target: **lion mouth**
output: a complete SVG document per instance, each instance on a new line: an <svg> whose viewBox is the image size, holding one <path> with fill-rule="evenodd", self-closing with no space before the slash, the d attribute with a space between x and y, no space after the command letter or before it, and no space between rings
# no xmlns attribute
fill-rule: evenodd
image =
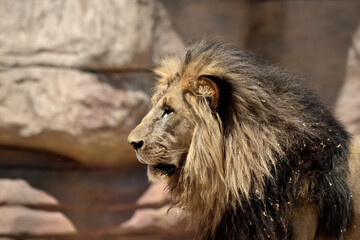
<svg viewBox="0 0 360 240"><path fill-rule="evenodd" d="M151 173L159 177L163 177L162 178L166 177L170 177L175 174L176 167L175 165L167 164L160 163L160 164L153 165L149 165L149 167L151 171Z"/></svg>

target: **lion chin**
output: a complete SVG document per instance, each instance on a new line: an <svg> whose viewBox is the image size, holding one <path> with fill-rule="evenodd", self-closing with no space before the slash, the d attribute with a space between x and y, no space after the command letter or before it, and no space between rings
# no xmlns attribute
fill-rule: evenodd
<svg viewBox="0 0 360 240"><path fill-rule="evenodd" d="M154 177L162 179L165 179L170 177L174 175L175 174L176 166L174 165L170 165L159 163L160 164L152 165L148 165L148 174L150 174L152 175L148 177Z"/></svg>
<svg viewBox="0 0 360 240"><path fill-rule="evenodd" d="M176 57L167 58L155 70L158 79L152 99L152 108L137 127L128 135L128 141L133 147L141 163L148 165L148 176L151 181L166 180L174 205L190 215L199 239L279 239L283 240L344 239L360 239L360 153L353 150L360 147L315 95L301 84L301 79L275 67L265 65L258 61L251 54L237 50L226 44L203 41L187 48L185 52Z"/></svg>
<svg viewBox="0 0 360 240"><path fill-rule="evenodd" d="M148 170L148 175L149 179L153 181L162 180L170 177L174 175L176 170L176 166L173 164L167 164L163 162L152 159L148 159L141 154L142 153L137 152L137 157L141 163L147 166ZM155 154L150 154L151 157Z"/></svg>

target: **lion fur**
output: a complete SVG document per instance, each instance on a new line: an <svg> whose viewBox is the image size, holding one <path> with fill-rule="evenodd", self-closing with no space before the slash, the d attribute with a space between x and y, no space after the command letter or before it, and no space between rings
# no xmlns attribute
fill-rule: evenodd
<svg viewBox="0 0 360 240"><path fill-rule="evenodd" d="M190 213L202 239L291 239L292 233L289 226L292 212L300 206L312 205L316 206L319 222L317 233L326 237L340 239L344 237L347 229L351 227L353 216L353 205L349 188L346 182L348 171L348 147L350 136L332 115L328 109L304 86L300 79L276 67L265 65L254 58L252 54L240 51L228 45L210 41L202 41L187 48L183 55L167 58L154 70L159 79L154 93L160 95L166 87L181 80L184 94L184 100L194 113L196 125L185 163L174 178L168 179L169 191L174 198L177 206ZM219 92L211 92L211 87L201 91L194 89L195 83L204 76L217 84ZM217 94L218 101L214 110L209 102Z"/></svg>

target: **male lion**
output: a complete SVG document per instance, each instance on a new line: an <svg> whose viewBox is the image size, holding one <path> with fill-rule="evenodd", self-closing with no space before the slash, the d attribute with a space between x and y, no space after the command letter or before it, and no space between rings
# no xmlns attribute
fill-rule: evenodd
<svg viewBox="0 0 360 240"><path fill-rule="evenodd" d="M349 163L349 135L317 98L299 83L298 79L276 68L259 64L250 54L235 50L227 45L203 41L188 48L184 54L178 57L166 59L155 71L159 78L152 101L153 107L138 126L130 133L128 140L135 150L140 162L148 165L148 175L151 180L166 179L169 190L177 206L190 214L201 239L342 239L353 230L355 210L351 191L348 182L356 183L355 177L348 181ZM359 155L353 155L352 159L359 159ZM360 165L354 161L353 165Z"/></svg>

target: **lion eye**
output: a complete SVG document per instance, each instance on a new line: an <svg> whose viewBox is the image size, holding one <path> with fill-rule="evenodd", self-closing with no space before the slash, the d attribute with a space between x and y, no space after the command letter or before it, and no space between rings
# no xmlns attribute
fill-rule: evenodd
<svg viewBox="0 0 360 240"><path fill-rule="evenodd" d="M162 117L163 117L173 112L174 110L168 106L166 106L163 111Z"/></svg>

